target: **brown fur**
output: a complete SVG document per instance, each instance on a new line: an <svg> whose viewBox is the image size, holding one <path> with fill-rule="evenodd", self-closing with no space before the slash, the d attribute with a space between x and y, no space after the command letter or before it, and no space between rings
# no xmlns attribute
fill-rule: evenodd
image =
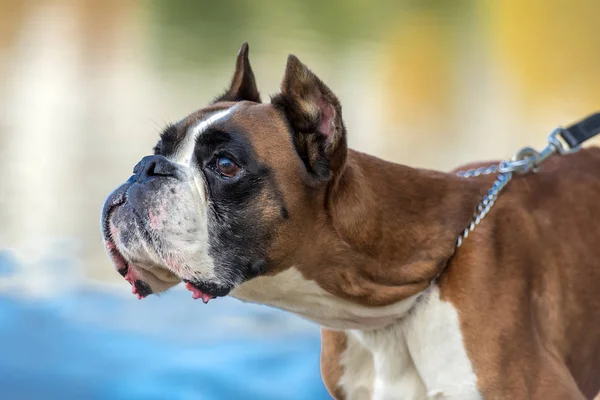
<svg viewBox="0 0 600 400"><path fill-rule="evenodd" d="M592 398L600 388L600 293L598 289L600 280L600 255L598 222L600 218L600 149L593 148L568 156L556 156L547 161L540 173L516 178L511 183L483 224L465 242L453 259L440 282L442 295L457 307L462 316L461 323L465 344L483 392L491 399L526 393L531 398L576 398L576 385L587 398Z"/></svg>
<svg viewBox="0 0 600 400"><path fill-rule="evenodd" d="M592 398L600 388L600 228L600 149L588 149L573 155L550 157L538 173L514 177L484 220L456 251L457 236L470 222L476 206L492 184L494 177L460 178L454 174L409 168L348 149L340 102L316 76L293 56L289 58L279 94L273 97L272 104L257 104L258 93L247 57L247 46L241 47L230 89L213 105L189 116L179 129L185 130L209 112L236 105L236 109L222 127L245 135L261 165L268 166L271 174L264 178L256 204L262 207L253 222L269 232L266 275L275 275L292 266L332 295L372 308L393 304L425 290L438 275L441 296L457 309L464 343L482 394L488 399L521 398L543 399ZM339 357L346 347L346 333L323 329L321 368L324 381L333 397L344 398L338 384L343 372Z"/></svg>
<svg viewBox="0 0 600 400"><path fill-rule="evenodd" d="M285 119L272 105L247 105L245 112L236 113L236 124L244 127L260 159L275 167L275 180L290 212L290 221L278 228L270 253L277 266L268 272L274 274L291 265L332 294L359 303L375 307L394 303L425 289L440 272L441 295L458 309L466 347L474 368L482 394L487 398L573 398L594 396L600 387L600 272L597 222L600 218L600 149L585 150L576 155L551 157L538 174L515 176L490 213L455 254L457 236L468 224L476 206L493 181L491 177L465 179L449 174L411 168L387 162L346 148L340 105L334 95L295 58L291 56L282 86L283 95L300 97L286 101L296 104L293 115L284 108L283 113L300 124L291 123L291 139ZM299 141L314 140L311 136L298 139L303 131L320 124L318 110L323 111L323 99L329 99L335 112L334 132L327 146L331 175L324 185L311 185L298 157L290 157ZM337 398L343 398L337 384L342 373L338 358L345 347L345 333L323 329L322 374L330 393ZM321 156L316 145L308 150L309 162L315 164Z"/></svg>
<svg viewBox="0 0 600 400"><path fill-rule="evenodd" d="M345 332L341 331L335 331L323 328L321 330L321 373L323 382L329 393L335 400L345 400L346 396L339 384L340 380L344 373L344 368L340 362L341 355L346 349L347 337Z"/></svg>
<svg viewBox="0 0 600 400"><path fill-rule="evenodd" d="M519 398L550 399L593 398L600 388L600 295L598 289L600 271L597 221L600 220L600 150L593 148L568 156L556 156L547 161L539 173L515 177L489 214L451 258L440 279L441 296L458 308L466 348L473 365L482 394L489 399ZM337 398L343 398L336 390L336 378L342 374L337 355L345 349L344 333L323 330L324 342L337 348L323 348L323 377L331 393ZM409 197L415 197L415 182L397 177L395 184L403 187ZM408 214L429 213L416 201L414 207L403 211ZM471 178L482 188L491 186L493 178ZM447 202L440 202L438 207L450 212ZM412 232L427 229L418 225L410 227ZM377 181L377 185L386 186L384 179ZM430 196L436 197L432 188Z"/></svg>
<svg viewBox="0 0 600 400"><path fill-rule="evenodd" d="M341 399L345 396L338 384L343 374L343 369L340 363L341 350L346 349L346 335L342 332L322 329L321 340L321 373L323 381L332 396L337 399Z"/></svg>

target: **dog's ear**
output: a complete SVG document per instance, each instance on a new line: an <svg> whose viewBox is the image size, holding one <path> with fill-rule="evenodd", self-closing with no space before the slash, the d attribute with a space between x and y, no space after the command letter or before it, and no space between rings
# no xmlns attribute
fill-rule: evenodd
<svg viewBox="0 0 600 400"><path fill-rule="evenodd" d="M248 57L249 47L247 43L243 43L239 51L237 57L235 71L230 86L225 93L217 98L214 102L225 101L242 101L246 100L260 103L261 102L259 93L256 84L254 75Z"/></svg>
<svg viewBox="0 0 600 400"><path fill-rule="evenodd" d="M280 93L272 97L271 101L273 105L283 111L289 122L294 134L294 143L299 154L311 174L321 180L327 180L341 171L345 163L347 151L346 135L340 102L330 89L293 54L288 57L285 73L280 88Z"/></svg>

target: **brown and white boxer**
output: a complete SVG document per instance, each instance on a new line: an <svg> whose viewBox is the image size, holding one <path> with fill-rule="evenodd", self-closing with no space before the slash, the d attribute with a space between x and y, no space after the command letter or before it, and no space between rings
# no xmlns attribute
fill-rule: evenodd
<svg viewBox="0 0 600 400"><path fill-rule="evenodd" d="M514 177L491 211L458 250L457 237L470 222L476 206L494 178L459 178L454 174L412 168L388 162L348 149L340 102L328 87L294 56L289 56L280 91L267 103L261 103L245 45L240 50L230 88L212 104L165 128L152 154L139 161L132 177L107 198L102 217L104 239L114 264L140 298L167 289L183 281L193 296L204 301L226 295L290 311L322 325L322 376L329 391L336 399L591 399L600 388L600 149L586 149L572 155L551 157L537 174Z"/></svg>

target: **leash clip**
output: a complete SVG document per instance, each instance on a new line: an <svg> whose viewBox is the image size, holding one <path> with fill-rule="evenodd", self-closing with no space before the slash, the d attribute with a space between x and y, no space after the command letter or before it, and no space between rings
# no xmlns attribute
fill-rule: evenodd
<svg viewBox="0 0 600 400"><path fill-rule="evenodd" d="M539 170L540 164L552 155L556 153L563 155L574 153L580 149L580 146L570 147L559 139L563 137L564 128L558 127L548 136L548 143L546 147L539 152L530 147L525 147L518 151L511 161L502 161L499 165L498 172L503 173L514 172L520 174L525 174L530 172L537 173Z"/></svg>

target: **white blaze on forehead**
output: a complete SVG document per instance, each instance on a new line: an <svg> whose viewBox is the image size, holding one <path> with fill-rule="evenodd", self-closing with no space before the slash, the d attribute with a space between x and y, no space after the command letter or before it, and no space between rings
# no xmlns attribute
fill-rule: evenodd
<svg viewBox="0 0 600 400"><path fill-rule="evenodd" d="M237 105L224 110L219 111L212 114L207 117L188 129L185 137L178 146L175 155L171 157L171 160L187 167L189 167L194 150L196 141L198 137L212 125L219 121L223 120L230 116L231 114L237 107Z"/></svg>

